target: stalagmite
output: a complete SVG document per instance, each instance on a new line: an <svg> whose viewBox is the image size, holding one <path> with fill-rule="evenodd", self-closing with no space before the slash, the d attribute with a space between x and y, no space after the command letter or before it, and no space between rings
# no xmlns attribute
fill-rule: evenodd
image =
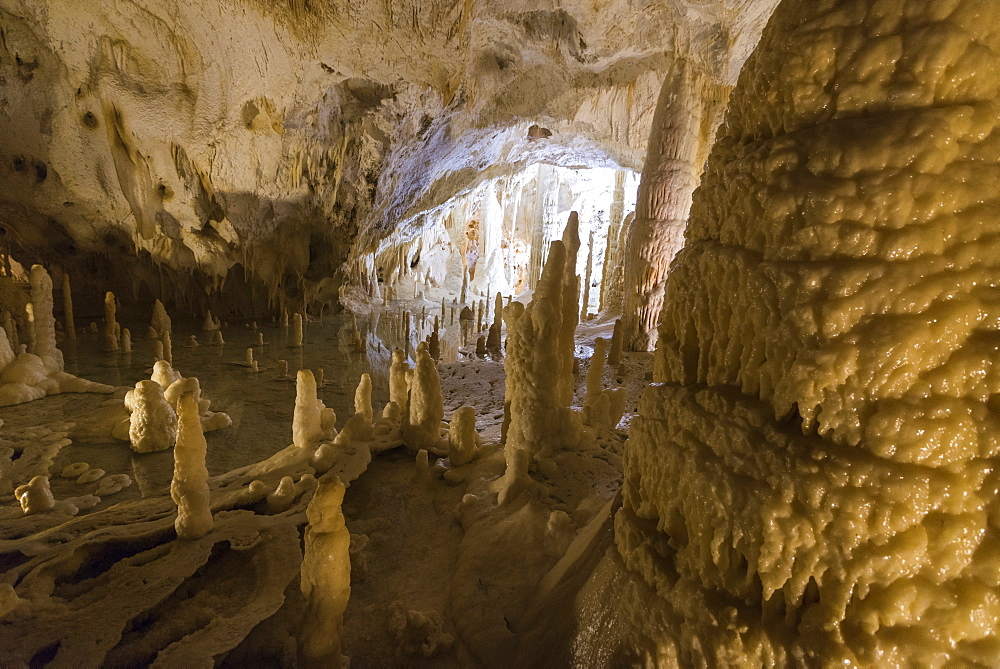
<svg viewBox="0 0 1000 669"><path fill-rule="evenodd" d="M154 356L154 360L160 361L165 359L163 342L158 339L153 342Z"/></svg>
<svg viewBox="0 0 1000 669"><path fill-rule="evenodd" d="M259 333L257 334L257 338L256 345L259 346L264 346L265 344L264 337L263 333Z"/></svg>
<svg viewBox="0 0 1000 669"><path fill-rule="evenodd" d="M610 223L607 234L600 287L599 312L603 313L606 309L620 307L620 302L615 301L621 296L613 287L615 280L614 275L620 270L621 258L621 246L619 239L623 226L625 199L625 180L626 174L624 170L617 170L615 176L615 186L612 196L612 202L609 212Z"/></svg>
<svg viewBox="0 0 1000 669"><path fill-rule="evenodd" d="M615 322L607 358L607 364L613 367L617 367L621 362L623 335L622 323L621 319L617 319Z"/></svg>
<svg viewBox="0 0 1000 669"><path fill-rule="evenodd" d="M288 362L285 360L277 360L276 378L281 379L287 379L289 375L288 373L289 371Z"/></svg>
<svg viewBox="0 0 1000 669"><path fill-rule="evenodd" d="M435 316L433 329L427 341L428 347L428 351L431 357L436 361L440 359L440 349L439 326L438 317Z"/></svg>
<svg viewBox="0 0 1000 669"><path fill-rule="evenodd" d="M500 357L502 350L501 328L502 324L503 300L501 293L497 293L495 300L494 320L489 329L486 341L486 347L487 351L496 357Z"/></svg>
<svg viewBox="0 0 1000 669"><path fill-rule="evenodd" d="M503 504L511 500L530 483L528 468L532 462L550 458L557 452L578 442L581 428L580 419L570 408L575 386L573 375L575 329L579 313L578 292L580 279L573 272L578 243L575 215L571 215L562 240L553 242L532 300L526 309L521 303L513 303L503 312L508 326L508 349L504 365L506 373L504 454L507 467L505 473L495 484L499 502Z"/></svg>
<svg viewBox="0 0 1000 669"><path fill-rule="evenodd" d="M417 346L416 361L412 381L409 385L409 395L407 419L402 426L403 439L411 453L421 449L436 450L441 439L440 431L444 413L439 374L424 342Z"/></svg>
<svg viewBox="0 0 1000 669"><path fill-rule="evenodd" d="M349 552L351 540L342 510L345 487L338 477L320 479L306 510L307 524L305 531L300 583L306 604L298 634L298 665L305 667L341 667L346 665L341 655L341 640L344 614L350 595L351 558Z"/></svg>
<svg viewBox="0 0 1000 669"><path fill-rule="evenodd" d="M119 343L120 331L120 327L116 320L116 303L114 294L107 291L104 302L105 319L104 342L103 346L105 351L118 351L120 347Z"/></svg>
<svg viewBox="0 0 1000 669"><path fill-rule="evenodd" d="M199 343L196 335L190 335L181 345L190 348L195 348L199 346Z"/></svg>
<svg viewBox="0 0 1000 669"><path fill-rule="evenodd" d="M446 304L445 299L446 298L442 297L441 302L441 318L442 322L443 320L446 315Z"/></svg>
<svg viewBox="0 0 1000 669"><path fill-rule="evenodd" d="M629 231L624 271L625 306L623 312L623 339L626 351L651 351L656 342L656 330L662 307L668 266L683 243L683 235L693 194L727 102L729 88L716 83L682 55L676 61L675 69L664 84L657 105L638 197L636 215Z"/></svg>
<svg viewBox="0 0 1000 669"><path fill-rule="evenodd" d="M467 346L471 335L473 317L473 310L467 306L462 308L459 319L460 323L460 342L462 346Z"/></svg>
<svg viewBox="0 0 1000 669"><path fill-rule="evenodd" d="M174 524L178 539L191 540L200 538L213 528L214 523L210 507L210 495L208 483L208 474L205 462L207 445L203 432L198 403L199 390L196 379L186 379L181 383L192 382L179 394L177 436L174 451L174 472L170 488L171 497L178 507L178 515Z"/></svg>
<svg viewBox="0 0 1000 669"><path fill-rule="evenodd" d="M132 353L132 347L131 334L129 328L122 328L121 333L120 346L123 353Z"/></svg>
<svg viewBox="0 0 1000 669"><path fill-rule="evenodd" d="M355 406L355 413L364 416L366 422L370 424L374 421L374 414L371 397L372 391L372 384L370 375L364 372L356 389L354 402Z"/></svg>
<svg viewBox="0 0 1000 669"><path fill-rule="evenodd" d="M225 342L221 330L214 330L212 335L212 339L211 346L224 346Z"/></svg>
<svg viewBox="0 0 1000 669"><path fill-rule="evenodd" d="M410 370L409 364L407 363L405 353L399 348L393 350L392 355L392 361L389 372L389 399L390 403L395 403L399 410L405 413L408 409L407 401L409 391L407 381L407 374Z"/></svg>
<svg viewBox="0 0 1000 669"><path fill-rule="evenodd" d="M459 301L464 307L467 303L467 298L469 278L468 268L463 261L462 276L462 284Z"/></svg>
<svg viewBox="0 0 1000 669"><path fill-rule="evenodd" d="M246 354L245 361L248 367L253 364L254 360L253 347L246 348Z"/></svg>
<svg viewBox="0 0 1000 669"><path fill-rule="evenodd" d="M220 329L221 326L220 319L213 317L211 310L207 310L206 313L202 329L204 331L215 331Z"/></svg>
<svg viewBox="0 0 1000 669"><path fill-rule="evenodd" d="M171 320L162 302L158 299L155 299L153 307L150 328L156 332L155 336L149 338L156 338L163 332L172 330L172 325Z"/></svg>
<svg viewBox="0 0 1000 669"><path fill-rule="evenodd" d="M32 339L31 352L40 358L46 371L53 372L63 370L63 357L61 351L56 347L55 322L53 311L52 282L46 270L40 265L34 265L31 270L30 277L32 318L30 328Z"/></svg>
<svg viewBox="0 0 1000 669"><path fill-rule="evenodd" d="M476 332L482 332L483 328L483 322L485 307L485 300L479 300L477 314L477 321Z"/></svg>
<svg viewBox="0 0 1000 669"><path fill-rule="evenodd" d="M602 382L607 346L607 341L599 336L595 341L594 351L590 361L590 365L587 372L586 381L586 388L584 402L585 407L592 403L600 394L603 388Z"/></svg>
<svg viewBox="0 0 1000 669"><path fill-rule="evenodd" d="M182 375L174 369L170 363L161 359L154 363L152 372L151 379L159 384L164 391L183 377Z"/></svg>
<svg viewBox="0 0 1000 669"><path fill-rule="evenodd" d="M995 212L995 185L1000 155L1000 7L993 0L788 2L781 2L742 73L692 206L684 244L668 275L652 386L647 387L626 448L623 506L616 516L616 544L626 565L658 593L643 609L676 620L674 637L659 644L679 664L775 666L996 666L1000 660L1000 584L997 573L997 431L996 278L1000 257L992 250L1000 225Z"/></svg>
<svg viewBox="0 0 1000 669"><path fill-rule="evenodd" d="M485 358L489 354L487 349L485 336L479 336L477 339L475 353L477 357L481 358Z"/></svg>
<svg viewBox="0 0 1000 669"><path fill-rule="evenodd" d="M297 312L293 315L291 341L289 345L292 347L303 347L303 324L302 313Z"/></svg>
<svg viewBox="0 0 1000 669"><path fill-rule="evenodd" d="M471 461L480 443L480 439L476 429L476 412L474 407L465 406L455 409L452 413L449 425L448 448L448 458L453 466L460 466Z"/></svg>
<svg viewBox="0 0 1000 669"><path fill-rule="evenodd" d="M40 475L34 477L26 484L17 487L14 492L14 496L18 501L25 515L48 512L55 508L55 500L50 488L49 477Z"/></svg>
<svg viewBox="0 0 1000 669"><path fill-rule="evenodd" d="M296 447L303 448L316 446L322 438L321 413L323 406L317 397L317 391L315 378L311 370L302 369L297 372L296 383L296 395L293 413L293 442Z"/></svg>
<svg viewBox="0 0 1000 669"><path fill-rule="evenodd" d="M164 388L155 380L140 380L135 384L135 388L127 392L124 399L125 406L130 412L128 436L132 450L138 453L148 453L166 450L173 446L177 437L177 415L164 396Z"/></svg>
<svg viewBox="0 0 1000 669"><path fill-rule="evenodd" d="M62 291L65 327L67 337L73 341L77 338L74 315L70 278L68 272L63 272Z"/></svg>
<svg viewBox="0 0 1000 669"><path fill-rule="evenodd" d="M589 310L590 294L593 265L594 235L593 229L589 234L587 263L583 285L580 316L580 321L587 320L589 315Z"/></svg>
<svg viewBox="0 0 1000 669"><path fill-rule="evenodd" d="M25 348L25 352L35 354L35 348L36 344L35 317L34 318L35 307L33 303L29 302L25 307L25 314L27 322L26 334L28 340L22 344ZM91 323L91 331L97 333L96 323Z"/></svg>
<svg viewBox="0 0 1000 669"><path fill-rule="evenodd" d="M172 352L171 334L169 330L164 330L161 334L160 339L163 350L163 359L172 364L173 363Z"/></svg>

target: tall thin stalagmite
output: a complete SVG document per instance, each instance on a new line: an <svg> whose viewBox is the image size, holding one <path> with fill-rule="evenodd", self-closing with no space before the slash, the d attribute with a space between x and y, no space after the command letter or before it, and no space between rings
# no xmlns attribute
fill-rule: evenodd
<svg viewBox="0 0 1000 669"><path fill-rule="evenodd" d="M77 338L74 315L70 278L68 273L64 271L62 285L62 294L64 310L64 325L66 330L66 334L69 339L74 340Z"/></svg>

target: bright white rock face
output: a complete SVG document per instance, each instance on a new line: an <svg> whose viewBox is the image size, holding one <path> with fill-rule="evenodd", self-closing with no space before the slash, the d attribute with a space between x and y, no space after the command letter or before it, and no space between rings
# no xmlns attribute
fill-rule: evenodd
<svg viewBox="0 0 1000 669"><path fill-rule="evenodd" d="M1000 228L996 199L1000 149L1000 6L990 0L909 1L782 2L742 74L692 209L685 246L671 267L660 333L655 385L647 391L627 449L624 510L617 520L617 543L626 563L657 588L685 629L671 642L683 663L859 663L998 664L1000 609L1000 500L997 348L1000 297L995 240Z"/></svg>

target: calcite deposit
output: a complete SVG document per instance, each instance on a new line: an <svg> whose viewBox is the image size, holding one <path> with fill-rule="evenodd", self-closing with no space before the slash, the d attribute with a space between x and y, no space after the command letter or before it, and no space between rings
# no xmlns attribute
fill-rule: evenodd
<svg viewBox="0 0 1000 669"><path fill-rule="evenodd" d="M983 0L951 2L783 2L744 69L694 203L683 246L668 275L654 385L647 390L631 435L618 543L626 563L657 589L688 632L670 643L680 657L696 662L903 664L996 664L1000 591L993 575L996 491L993 469L999 443L993 404L994 256L980 252L996 225L988 192L995 172L1000 6ZM727 629L711 626L722 598L729 602Z"/></svg>
<svg viewBox="0 0 1000 669"><path fill-rule="evenodd" d="M1000 4L992 0L692 0L567 2L510 0L188 0L0 0L0 667L61 667L613 667L1000 666L1000 474L997 208L1000 107Z"/></svg>

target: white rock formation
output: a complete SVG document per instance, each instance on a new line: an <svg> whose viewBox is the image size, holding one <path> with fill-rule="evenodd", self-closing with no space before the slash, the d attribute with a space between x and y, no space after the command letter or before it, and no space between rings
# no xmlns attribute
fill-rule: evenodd
<svg viewBox="0 0 1000 669"><path fill-rule="evenodd" d="M315 447L323 437L323 433L321 416L324 405L317 397L317 391L315 378L311 370L301 369L297 372L296 383L296 395L293 416L293 442L296 447L301 448Z"/></svg>
<svg viewBox="0 0 1000 669"><path fill-rule="evenodd" d="M56 346L55 321L53 314L52 282L44 268L35 264L30 275L32 315L31 328L35 354L24 353L14 356L5 331L0 330L0 407L24 403L50 395L66 392L91 392L110 393L113 388L73 376L63 371L63 355Z"/></svg>
<svg viewBox="0 0 1000 669"><path fill-rule="evenodd" d="M106 293L104 301L105 324L104 335L104 351L118 351L120 347L120 326L116 319L117 309L115 295L110 291Z"/></svg>
<svg viewBox="0 0 1000 669"><path fill-rule="evenodd" d="M298 664L304 667L340 667L346 665L341 656L341 638L344 614L351 592L350 534L347 529L342 509L345 487L338 477L321 479L306 510L308 522L305 532L305 546L301 569L301 590L306 602L298 635Z"/></svg>
<svg viewBox="0 0 1000 669"><path fill-rule="evenodd" d="M135 388L126 393L124 401L126 407L130 412L128 436L132 450L138 453L156 452L169 449L175 443L177 436L177 414L164 395L164 389L156 380L141 380L136 383Z"/></svg>
<svg viewBox="0 0 1000 669"><path fill-rule="evenodd" d="M205 462L207 445L202 428L199 406L200 391L196 379L183 379L177 383L184 384L177 401L177 435L174 451L174 473L170 488L171 497L177 506L177 516L174 525L178 538L184 540L199 539L212 529L214 524L210 504L210 493L208 483L208 473Z"/></svg>
<svg viewBox="0 0 1000 669"><path fill-rule="evenodd" d="M504 448L507 470L496 485L501 503L511 500L527 482L527 469L533 461L548 458L563 448L575 445L579 440L580 418L570 407L575 386L572 370L574 361L574 334L579 314L578 294L580 278L573 272L578 244L575 213L567 224L563 240L553 242L541 277L531 302L526 308L519 303L511 303L503 313L508 324L507 353L504 365L506 373L505 412L509 419Z"/></svg>
<svg viewBox="0 0 1000 669"><path fill-rule="evenodd" d="M372 423L374 419L374 415L371 396L372 392L372 384L370 374L364 372L361 377L355 393L355 413L362 415L367 423Z"/></svg>
<svg viewBox="0 0 1000 669"><path fill-rule="evenodd" d="M156 332L156 337L165 332L170 332L172 329L171 319L167 313L164 306L160 300L156 299L154 303L151 319L151 323L150 327Z"/></svg>
<svg viewBox="0 0 1000 669"><path fill-rule="evenodd" d="M408 450L414 453L421 449L436 452L441 451L441 422L444 416L443 399L441 392L440 379L434 361L430 356L425 343L421 342L417 348L415 365L411 379L408 384L409 390L407 409L402 427L402 436Z"/></svg>
<svg viewBox="0 0 1000 669"><path fill-rule="evenodd" d="M473 406L464 406L456 409L452 412L449 424L448 443L448 458L453 466L461 466L471 461L482 442L476 430L476 412Z"/></svg>
<svg viewBox="0 0 1000 669"><path fill-rule="evenodd" d="M207 332L219 330L221 326L220 320L212 315L211 310L207 310L205 316L202 328L202 330Z"/></svg>
<svg viewBox="0 0 1000 669"><path fill-rule="evenodd" d="M23 514L27 515L52 511L55 507L55 501L51 491L48 476L34 476L28 483L15 488L14 495L20 504Z"/></svg>

